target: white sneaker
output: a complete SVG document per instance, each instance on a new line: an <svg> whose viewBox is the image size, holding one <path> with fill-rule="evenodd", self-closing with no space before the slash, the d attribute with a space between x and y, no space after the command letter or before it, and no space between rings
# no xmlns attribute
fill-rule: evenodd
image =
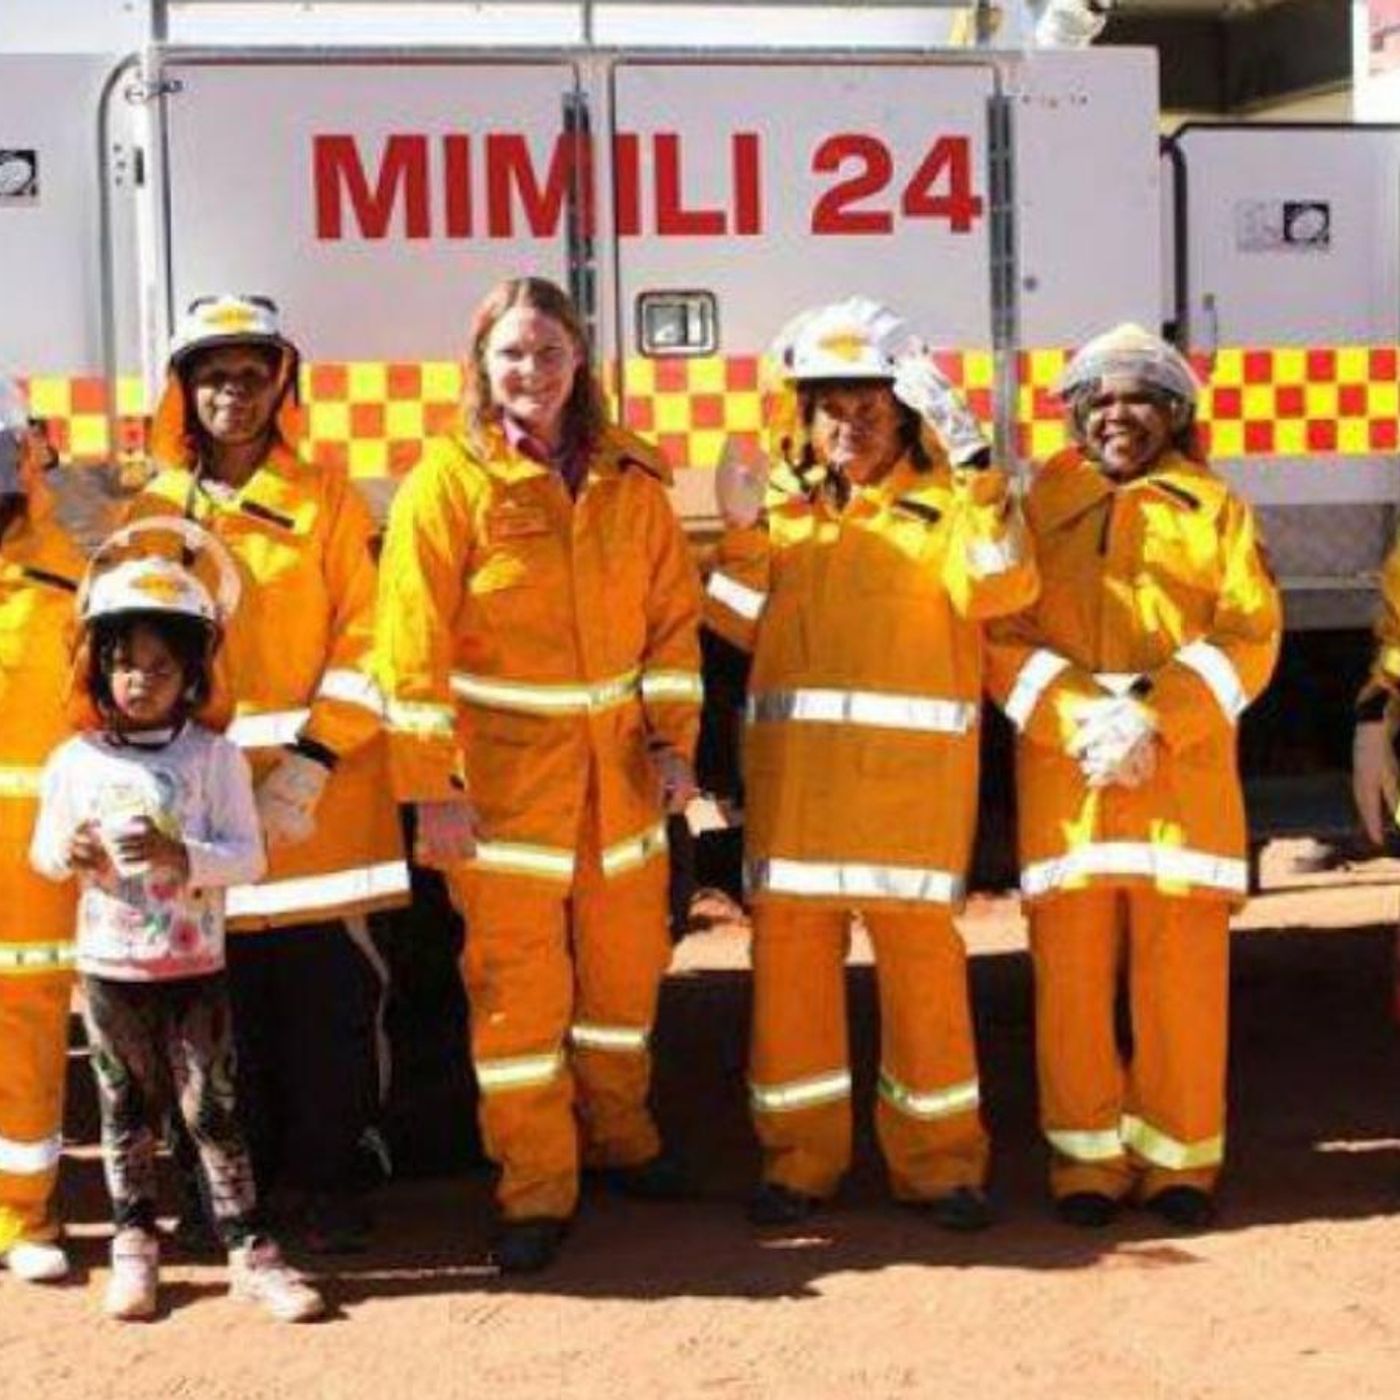
<svg viewBox="0 0 1400 1400"><path fill-rule="evenodd" d="M320 1295L299 1272L286 1263L275 1241L261 1237L229 1251L230 1297L258 1303L273 1317L286 1322L304 1322L320 1317L325 1311L325 1304Z"/></svg>
<svg viewBox="0 0 1400 1400"><path fill-rule="evenodd" d="M69 1261L65 1250L57 1243L19 1240L5 1251L3 1257L4 1264L17 1279L37 1283L59 1281L69 1272Z"/></svg>
<svg viewBox="0 0 1400 1400"><path fill-rule="evenodd" d="M107 1316L120 1320L139 1320L151 1318L157 1310L159 1263L159 1243L156 1237L137 1227L127 1227L120 1230L113 1239L111 1250L112 1271L104 1299L104 1311Z"/></svg>

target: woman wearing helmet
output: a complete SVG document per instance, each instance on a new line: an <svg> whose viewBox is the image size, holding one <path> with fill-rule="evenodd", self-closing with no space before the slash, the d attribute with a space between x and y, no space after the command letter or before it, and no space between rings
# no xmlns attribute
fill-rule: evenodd
<svg viewBox="0 0 1400 1400"><path fill-rule="evenodd" d="M799 317L776 351L793 402L792 429L764 492L761 472L731 464L720 471L720 505L727 527L708 587L707 622L753 655L745 746L747 880L753 903L754 1016L750 1066L752 1111L763 1150L763 1180L749 1210L757 1224L793 1223L833 1194L850 1161L851 1113L843 966L852 914L861 914L875 949L881 1007L882 1039L877 1127L896 1198L926 1207L948 1229L974 1229L989 1222L983 1187L987 1161L962 943L954 927L976 818L984 622L1030 602L1037 577L1003 473L993 468L978 425L899 317L871 301L855 298Z"/></svg>
<svg viewBox="0 0 1400 1400"><path fill-rule="evenodd" d="M699 581L665 489L669 469L654 449L608 422L602 394L589 368L586 332L567 294L548 280L526 277L499 283L478 307L470 334L461 430L434 443L394 500L383 556L379 633L397 792L417 804L420 854L443 867L470 928L463 967L472 1014L472 1053L487 1151L501 1164L498 1263L505 1272L539 1270L554 1258L577 1203L580 1166L601 1170L615 1187L637 1196L675 1196L686 1182L664 1151L649 1107L651 1031L661 979L669 962L665 812L682 810L693 789L690 767L699 714Z"/></svg>
<svg viewBox="0 0 1400 1400"><path fill-rule="evenodd" d="M1016 727L1022 892L1030 906L1042 1127L1051 1149L1051 1187L1060 1217L1077 1226L1104 1226L1132 1194L1176 1227L1200 1228L1213 1218L1212 1192L1224 1153L1228 916L1246 894L1246 825L1235 754L1237 719L1270 679L1279 644L1280 604L1248 509L1206 465L1196 436L1196 374L1175 348L1136 326L1122 325L1083 346L1060 381L1074 444L1038 470L1026 504L1042 575L1042 594L1033 610L994 629L989 688ZM1115 994L1126 954L1133 1033L1132 1060L1121 1061L1115 1038Z"/></svg>
<svg viewBox="0 0 1400 1400"><path fill-rule="evenodd" d="M264 879L229 891L229 968L239 1044L240 1092L260 1184L279 1182L307 1195L307 1241L314 1247L352 1247L363 1242L364 1219L354 1195L360 1141L373 1116L387 1068L375 1039L387 978L365 922L369 912L407 902L408 885L395 804L390 800L378 694L369 674L376 582L371 515L344 470L298 457L297 350L282 334L274 306L260 298L220 296L193 303L172 342L168 383L155 415L150 450L159 470L131 507L131 519L164 516L196 521L222 541L240 568L245 599L229 630L224 657L237 709L228 734L250 757L270 860Z"/></svg>
<svg viewBox="0 0 1400 1400"><path fill-rule="evenodd" d="M92 725L54 751L44 770L31 858L41 875L80 886L76 960L84 991L84 1013L101 1108L105 1170L117 1218L105 1312L120 1320L149 1318L157 1308L156 1146L151 1114L172 1091L201 1155L236 1294L260 1300L275 1316L298 1322L321 1312L321 1300L282 1260L275 1244L258 1235L251 1165L234 1112L232 1036L224 967L224 889L259 877L266 863L246 760L227 739L198 721L228 717L215 696L213 660L223 619L238 597L230 564L220 606L195 575L165 558L109 560L133 532L121 531L96 554L82 592L73 691Z"/></svg>
<svg viewBox="0 0 1400 1400"><path fill-rule="evenodd" d="M0 379L0 890L0 1061L0 1258L15 1277L32 1281L56 1280L68 1271L51 1206L60 1155L75 906L72 892L42 879L30 868L27 852L37 808L39 772L46 757L68 732L63 702L74 595L83 572L82 556L56 520L31 446L27 413L16 386Z"/></svg>

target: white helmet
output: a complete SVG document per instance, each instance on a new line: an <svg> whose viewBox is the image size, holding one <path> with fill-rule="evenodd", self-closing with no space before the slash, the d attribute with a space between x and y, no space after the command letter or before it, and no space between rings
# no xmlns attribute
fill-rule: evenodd
<svg viewBox="0 0 1400 1400"><path fill-rule="evenodd" d="M119 529L100 544L90 562L78 594L77 609L80 621L86 625L100 618L134 612L168 613L196 618L213 629L222 627L237 609L242 587L236 566L223 543L201 527L181 517L150 517ZM180 540L187 562L204 555L213 563L217 581L211 590L185 565L158 552L111 559L125 554L142 535L174 536Z"/></svg>
<svg viewBox="0 0 1400 1400"><path fill-rule="evenodd" d="M866 297L857 296L806 312L788 323L771 349L785 379L794 383L839 380L893 381L899 355L914 342L908 324L890 309Z"/></svg>
<svg viewBox="0 0 1400 1400"><path fill-rule="evenodd" d="M1095 385L1106 376L1132 377L1194 407L1202 386L1199 378L1188 360L1171 344L1134 323L1125 322L1087 342L1072 358L1055 386L1056 395L1067 399L1084 389Z"/></svg>
<svg viewBox="0 0 1400 1400"><path fill-rule="evenodd" d="M261 296L224 294L199 298L190 304L171 341L169 360L172 368L176 368L194 352L225 345L245 344L269 346L281 353L296 354L295 349L282 333L277 307L273 301Z"/></svg>
<svg viewBox="0 0 1400 1400"><path fill-rule="evenodd" d="M218 614L213 600L204 585L177 562L159 557L125 560L96 577L85 592L80 615L84 624L121 614L137 612L174 614L194 618L212 627L218 624Z"/></svg>

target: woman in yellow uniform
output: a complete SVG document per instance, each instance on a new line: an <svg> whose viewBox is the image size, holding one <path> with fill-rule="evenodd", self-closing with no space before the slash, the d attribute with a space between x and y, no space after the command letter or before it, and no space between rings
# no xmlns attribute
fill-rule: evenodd
<svg viewBox="0 0 1400 1400"><path fill-rule="evenodd" d="M882 1022L877 1128L897 1199L926 1207L949 1229L977 1229L990 1221L983 1188L987 1160L963 946L954 924L976 824L984 621L1028 604L1036 592L1036 573L1003 472L993 467L979 428L900 319L874 302L857 297L801 317L780 339L781 373L796 397L796 430L762 497L757 473L726 465L719 484L726 529L708 586L706 622L729 641L753 652L745 742L747 883L753 902L754 1015L751 1054L751 1106L763 1152L762 1183L749 1208L756 1224L794 1223L834 1193L851 1159L851 1093L843 968L852 914L861 914L875 948Z"/></svg>
<svg viewBox="0 0 1400 1400"><path fill-rule="evenodd" d="M367 914L407 902L409 887L395 805L389 792L382 706L370 667L377 580L371 514L344 471L303 461L296 452L298 353L280 330L275 308L263 299L220 295L193 303L173 342L167 386L154 418L151 451L160 470L132 505L132 518L173 515L195 520L225 543L242 574L243 601L222 653L236 708L229 734L250 756L269 855L269 873L258 883L228 892L228 963L238 1039L240 1097L261 1190L277 1181L307 1195L307 1239L315 1248L344 1249L360 1244L365 1224L353 1191L360 1139L374 1116L386 1066L377 1026L387 988L384 965L369 936Z"/></svg>
<svg viewBox="0 0 1400 1400"><path fill-rule="evenodd" d="M1247 892L1246 825L1235 750L1238 718L1269 681L1279 646L1280 607L1249 509L1206 465L1195 438L1196 376L1174 347L1126 324L1088 343L1070 363L1062 382L1074 445L1038 469L1026 505L1043 581L1036 608L994 630L989 685L1016 729L1022 894L1029 903L1036 986L1040 1119L1051 1150L1050 1186L1063 1220L1091 1228L1109 1223L1131 1193L1175 1227L1200 1229L1214 1218L1213 1190L1224 1156L1229 912ZM1132 1059L1122 1061L1115 1040L1115 994L1126 961L1132 1024Z"/></svg>
<svg viewBox="0 0 1400 1400"><path fill-rule="evenodd" d="M5 896L0 901L0 1257L15 1277L36 1282L62 1278L69 1268L51 1206L60 1154L75 916L74 895L39 876L29 865L28 848L37 811L39 773L49 754L68 733L65 706L74 597L85 566L77 548L54 519L30 443L23 403L13 384L0 379L0 886Z"/></svg>
<svg viewBox="0 0 1400 1400"><path fill-rule="evenodd" d="M607 422L579 317L562 290L540 278L523 278L498 285L477 310L467 354L462 430L433 443L394 501L382 561L378 640L398 797L417 804L419 856L444 868L469 925L464 964L485 1146L501 1167L498 1263L506 1271L538 1270L554 1258L577 1203L579 1164L605 1170L615 1185L640 1196L675 1195L684 1184L648 1113L649 1043L660 981L669 961L665 811L682 809L692 790L691 761L699 715L699 581L666 492L667 468L652 448Z"/></svg>

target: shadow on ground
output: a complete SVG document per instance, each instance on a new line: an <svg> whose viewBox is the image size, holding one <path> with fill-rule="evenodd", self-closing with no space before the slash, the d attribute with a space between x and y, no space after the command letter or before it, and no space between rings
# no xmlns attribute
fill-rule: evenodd
<svg viewBox="0 0 1400 1400"><path fill-rule="evenodd" d="M756 1167L744 1101L743 1052L747 1028L747 976L737 971L701 971L671 978L666 987L657 1040L658 1102L667 1137L695 1169L700 1199L683 1205L645 1205L590 1190L560 1265L536 1282L499 1282L485 1263L491 1214L489 1173L480 1168L450 1177L396 1182L379 1193L376 1247L325 1270L332 1300L349 1305L365 1298L460 1293L469 1312L506 1290L576 1297L638 1299L672 1297L796 1298L818 1292L829 1275L918 1264L933 1267L1056 1271L1089 1268L1163 1269L1187 1266L1201 1258L1202 1241L1169 1235L1138 1212L1104 1233L1073 1232L1048 1218L1043 1186L1044 1156L1034 1118L1031 987L1028 958L1016 952L974 958L973 977L986 1110L994 1141L994 1190L1001 1216L997 1228L973 1238L952 1237L888 1201L869 1121L877 1031L872 973L861 967L850 976L858 1102L856 1167L838 1203L797 1236L759 1238L744 1224L741 1206ZM1346 1221L1391 1214L1400 1203L1400 1047L1390 1015L1392 930L1380 927L1339 932L1258 932L1235 935L1229 1166L1219 1230L1234 1232L1310 1220ZM106 1207L95 1153L65 1164L64 1195L69 1222L102 1222ZM74 1052L68 1129L75 1145L95 1141L95 1109L83 1055ZM77 1231L80 1263L97 1263L105 1243L92 1228Z"/></svg>

